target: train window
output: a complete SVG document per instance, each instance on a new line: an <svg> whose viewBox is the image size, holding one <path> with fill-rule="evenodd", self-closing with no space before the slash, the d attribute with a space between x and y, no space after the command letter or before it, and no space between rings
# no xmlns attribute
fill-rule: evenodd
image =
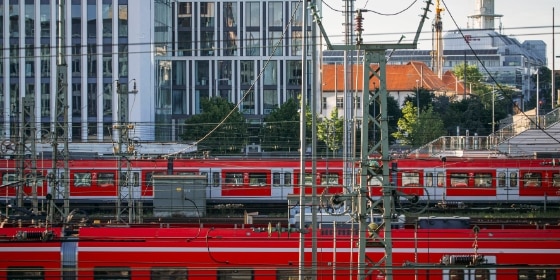
<svg viewBox="0 0 560 280"><path fill-rule="evenodd" d="M285 172L284 175L284 184L287 186L291 186L292 184L292 173L290 172Z"/></svg>
<svg viewBox="0 0 560 280"><path fill-rule="evenodd" d="M197 173L192 171L191 172L185 171L187 172L177 172L176 175L198 175Z"/></svg>
<svg viewBox="0 0 560 280"><path fill-rule="evenodd" d="M115 182L115 174L113 173L99 173L97 177L97 185L103 187L114 186Z"/></svg>
<svg viewBox="0 0 560 280"><path fill-rule="evenodd" d="M452 280L463 280L465 279L465 275L464 270L460 269L452 269L450 270L449 271L449 279Z"/></svg>
<svg viewBox="0 0 560 280"><path fill-rule="evenodd" d="M500 188L505 188L506 186L506 173L504 172L498 172L497 177L497 186Z"/></svg>
<svg viewBox="0 0 560 280"><path fill-rule="evenodd" d="M184 280L188 279L187 274L187 269L185 268L162 267L161 267L155 267L151 269L151 280Z"/></svg>
<svg viewBox="0 0 560 280"><path fill-rule="evenodd" d="M381 186L382 184L382 180L381 176L373 176L370 178L368 178L368 185L371 186Z"/></svg>
<svg viewBox="0 0 560 280"><path fill-rule="evenodd" d="M525 188L526 187L541 187L541 175L540 173L532 172L528 172L523 175L523 180Z"/></svg>
<svg viewBox="0 0 560 280"><path fill-rule="evenodd" d="M552 174L552 186L555 187L560 188L560 173L556 173Z"/></svg>
<svg viewBox="0 0 560 280"><path fill-rule="evenodd" d="M466 173L452 173L450 176L451 182L450 182L452 187L467 187L468 185L468 174Z"/></svg>
<svg viewBox="0 0 560 280"><path fill-rule="evenodd" d="M281 185L281 173L279 172L273 172L272 175L272 186L275 187L280 187Z"/></svg>
<svg viewBox="0 0 560 280"><path fill-rule="evenodd" d="M314 177L315 178L311 173L307 173L306 172L304 181L306 186L311 186L313 182Z"/></svg>
<svg viewBox="0 0 560 280"><path fill-rule="evenodd" d="M18 182L17 177L18 176L14 173L4 173L2 177L2 183L3 185L7 185L14 184Z"/></svg>
<svg viewBox="0 0 560 280"><path fill-rule="evenodd" d="M474 176L474 181L475 187L488 188L492 187L492 174L490 173L475 173Z"/></svg>
<svg viewBox="0 0 560 280"><path fill-rule="evenodd" d="M220 177L220 173L218 172L212 172L212 184L213 182L212 186L217 187L221 186L220 185L220 181L221 179Z"/></svg>
<svg viewBox="0 0 560 280"><path fill-rule="evenodd" d="M420 177L418 173L416 172L403 172L402 175L402 185L406 187L410 187L414 186L416 187L420 186Z"/></svg>
<svg viewBox="0 0 560 280"><path fill-rule="evenodd" d="M249 185L252 186L266 186L266 173L249 173Z"/></svg>
<svg viewBox="0 0 560 280"><path fill-rule="evenodd" d="M515 172L511 173L510 174L510 182L509 186L514 188L518 186L517 179L518 181L518 174Z"/></svg>
<svg viewBox="0 0 560 280"><path fill-rule="evenodd" d="M445 177L443 172L437 172L435 173L431 172L427 172L425 176L425 180L424 184L428 187L444 187Z"/></svg>
<svg viewBox="0 0 560 280"><path fill-rule="evenodd" d="M521 280L552 280L556 279L556 274L554 269L522 269L518 270L518 279Z"/></svg>
<svg viewBox="0 0 560 280"><path fill-rule="evenodd" d="M253 278L253 272L252 270L243 268L244 269L222 269L218 270L218 275L217 279L220 280L252 280Z"/></svg>
<svg viewBox="0 0 560 280"><path fill-rule="evenodd" d="M35 279L44 279L44 272L42 267L8 267L7 272L7 280L19 280L26 279L24 280L30 279L28 280Z"/></svg>
<svg viewBox="0 0 560 280"><path fill-rule="evenodd" d="M490 280L490 271L487 269L475 269L474 273L475 277L474 279L477 280Z"/></svg>
<svg viewBox="0 0 560 280"><path fill-rule="evenodd" d="M299 274L297 270L277 270L276 279L277 280L298 280L299 278ZM306 280L311 280L314 278L311 276L306 276L307 273L310 273L305 271L303 273L303 279Z"/></svg>
<svg viewBox="0 0 560 280"><path fill-rule="evenodd" d="M131 277L130 268L126 267L95 267L94 270L94 280L113 280L130 279Z"/></svg>
<svg viewBox="0 0 560 280"><path fill-rule="evenodd" d="M134 187L138 187L139 185L139 176L138 172L132 172L130 173L130 177L131 178L127 179L127 172L122 172L119 179L119 182L121 182L126 185L130 185Z"/></svg>
<svg viewBox="0 0 560 280"><path fill-rule="evenodd" d="M226 173L225 176L225 183L231 185L237 186L241 186L243 183L243 173Z"/></svg>
<svg viewBox="0 0 560 280"><path fill-rule="evenodd" d="M338 174L334 173L325 173L327 174L322 174L321 186L322 185L338 185L339 178Z"/></svg>
<svg viewBox="0 0 560 280"><path fill-rule="evenodd" d="M33 185L33 181L31 173L26 175L25 185L29 187L32 187ZM37 174L36 183L37 186L42 186L44 182L44 181L41 174Z"/></svg>
<svg viewBox="0 0 560 280"><path fill-rule="evenodd" d="M88 172L89 173L74 173L74 186L79 187L90 187L92 183L92 174Z"/></svg>

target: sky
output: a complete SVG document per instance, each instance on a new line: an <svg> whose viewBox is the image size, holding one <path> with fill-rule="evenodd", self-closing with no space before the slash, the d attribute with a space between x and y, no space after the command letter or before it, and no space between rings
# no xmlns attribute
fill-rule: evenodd
<svg viewBox="0 0 560 280"><path fill-rule="evenodd" d="M501 23L502 34L510 36L522 42L526 40L543 40L547 45L547 57L548 67L552 70L552 46L554 40L555 48L554 56L560 56L560 0L494 0L494 9L496 14L503 15L495 20L495 27L498 32ZM420 22L420 16L426 6L425 0L355 0L354 8L374 11L363 13L364 21L363 41L370 44L381 43L397 43L402 34L406 36L403 42L410 43L413 39ZM440 0L440 5L443 9L442 18L444 34L449 30L464 29L469 27L469 21L468 16L474 14L475 6L475 0ZM334 44L343 44L344 21L343 8L344 0L323 0L323 5L321 11L323 25L330 40ZM424 50L431 49L431 28L432 22L435 17L435 0L431 0L433 4L428 14L428 18L424 23L418 43L418 49ZM556 58L554 70L560 69L560 58ZM554 30L555 36L553 41L552 28L554 20ZM385 16L377 13L386 14L396 14L398 15Z"/></svg>

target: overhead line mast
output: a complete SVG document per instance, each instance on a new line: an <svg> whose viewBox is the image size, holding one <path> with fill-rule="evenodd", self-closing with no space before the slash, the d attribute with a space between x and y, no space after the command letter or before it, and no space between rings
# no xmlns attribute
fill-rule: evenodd
<svg viewBox="0 0 560 280"><path fill-rule="evenodd" d="M49 181L51 188L51 192L48 196L50 205L49 206L48 221L52 224L54 220L54 214L55 210L59 210L54 203L61 197L63 201L63 208L61 213L64 220L69 214L69 181L70 179L68 158L69 160L68 137L69 137L68 128L69 121L68 114L67 79L67 66L65 58L66 54L65 39L65 15L66 9L65 0L58 0L58 24L57 35L58 39L57 52L57 72L56 81L57 91L54 109L54 122L51 128L53 155L52 158L52 172L49 176ZM62 138L63 148L59 150L59 137ZM64 170L61 174L59 168L62 164Z"/></svg>
<svg viewBox="0 0 560 280"><path fill-rule="evenodd" d="M432 0L427 0L417 31L412 43L380 44L369 44L363 43L362 33L363 25L362 10L357 10L356 21L356 44L332 45L326 38L327 48L331 50L354 51L363 51L363 89L361 98L363 106L361 106L363 119L361 127L360 168L360 180L359 185L355 185L351 194L341 195L340 200L348 200L357 201L357 208L356 219L359 224L359 234L358 279L365 279L373 270L366 271L366 234L369 230L367 216L369 212L368 206L369 199L368 195L369 191L367 186L368 174L375 174L382 177L382 198L372 202L369 208L375 208L378 204L383 204L383 233L382 244L385 249L385 256L377 264L384 263L385 280L393 280L392 244L391 227L394 201L392 196L396 191L396 186L392 186L389 179L390 173L389 167L390 161L387 104L388 92L387 94L386 66L387 62L386 51L390 49L416 49L419 36ZM381 174L376 173L370 164L369 155L377 152L381 153ZM369 143L369 123L378 128L381 133L381 142ZM328 38L315 7L311 6L310 8L315 21L323 36ZM369 108L370 100L380 104L380 113L377 117L370 115ZM370 91L370 80L376 76L379 80L379 90L374 92ZM373 234L377 240L381 240L374 230ZM377 68L372 70L372 64L377 64ZM374 269L381 269L376 265L374 265ZM350 101L345 99L345 103Z"/></svg>

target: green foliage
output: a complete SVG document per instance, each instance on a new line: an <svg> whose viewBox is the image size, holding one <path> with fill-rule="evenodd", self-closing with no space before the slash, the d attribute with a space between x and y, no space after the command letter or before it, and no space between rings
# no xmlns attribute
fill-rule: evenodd
<svg viewBox="0 0 560 280"><path fill-rule="evenodd" d="M338 109L334 108L332 111L329 118L323 118L317 125L317 138L325 143L327 148L334 152L341 148L343 143L343 138L344 122L343 118L338 116Z"/></svg>
<svg viewBox="0 0 560 280"><path fill-rule="evenodd" d="M404 144L411 144L411 137L410 137L413 132L413 127L417 121L417 108L410 101L406 101L402 109L402 117L398 119L397 126L397 131L391 134L396 140L400 140Z"/></svg>
<svg viewBox="0 0 560 280"><path fill-rule="evenodd" d="M457 78L461 80L467 89L467 91L470 90L474 93L489 91L485 89L483 83L484 81L482 73L479 70L477 65L465 65L464 63L456 65L453 69L453 72Z"/></svg>
<svg viewBox="0 0 560 280"><path fill-rule="evenodd" d="M394 132L393 135L396 139L401 140L401 144L406 144L418 147L428 143L437 138L445 135L444 123L439 114L434 111L432 106L430 105L420 114L420 118L418 118L417 108L409 101L407 101L402 110L404 116L398 120L398 131Z"/></svg>
<svg viewBox="0 0 560 280"><path fill-rule="evenodd" d="M235 105L222 98L214 97L213 99L201 99L202 113L193 116L185 121L184 128L183 139L189 141L198 141L199 150L208 150L218 153L226 153L239 152L245 147L247 140L247 123L245 118L235 107Z"/></svg>
<svg viewBox="0 0 560 280"><path fill-rule="evenodd" d="M409 139L411 146L418 147L428 143L440 137L441 136L445 135L443 121L439 115L433 111L432 106L428 106L427 109L421 112L419 120L411 124L411 131Z"/></svg>
<svg viewBox="0 0 560 280"><path fill-rule="evenodd" d="M299 105L296 100L290 99L279 107L273 110L264 120L263 126L262 147L266 151L295 151L299 149L300 143L299 137L300 133Z"/></svg>

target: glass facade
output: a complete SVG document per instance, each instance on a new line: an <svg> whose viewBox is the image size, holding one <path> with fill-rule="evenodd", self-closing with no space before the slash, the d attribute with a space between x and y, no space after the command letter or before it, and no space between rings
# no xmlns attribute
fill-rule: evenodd
<svg viewBox="0 0 560 280"><path fill-rule="evenodd" d="M115 93L114 81L119 80L123 83L128 83L128 0L70 0L65 2L65 21L64 30L67 35L63 41L67 47L63 49L65 62L68 75L65 89L68 93L69 132L70 140L74 142L91 141L106 141L111 139L111 130L107 130L114 121ZM3 116L0 120L0 133L6 137L15 137L16 122L20 117L16 112L21 112L21 97L26 96L34 96L37 115L40 120L36 126L38 131L45 133L51 130L56 112L54 106L59 90L54 73L57 73L59 51L57 47L59 40L56 27L59 16L59 9L56 1L48 0L25 0L21 1L0 1L0 21L3 26L0 30L0 49L5 49L0 64L0 107ZM7 116L3 113L7 109L11 112ZM115 37L116 26L119 30Z"/></svg>
<svg viewBox="0 0 560 280"><path fill-rule="evenodd" d="M128 94L122 101L119 92L128 92L132 80L131 73L147 72L148 86L141 95L134 96L141 111L150 112L149 122L154 128L152 134L155 141L176 141L178 135L165 125L182 122L186 119L201 112L201 101L206 98L219 97L240 105L240 110L252 119L260 119L291 98L297 98L301 91L301 76L302 34L311 30L311 20L306 28L302 27L302 13L299 1L254 1L232 0L220 1L148 0L67 0L65 9L64 42L67 47L63 49L67 75L67 86L71 142L110 141L115 132L111 127L114 122L128 116ZM37 98L38 130L50 130L56 114L55 104L60 93L56 78L59 54L57 33L58 7L53 0L31 0L13 1L1 0L0 5L0 46L4 54L0 60L0 110L4 113L0 119L0 133L10 138L17 119L14 108L20 108L22 96L33 95ZM142 23L144 33L129 34L137 26L129 25L129 15L144 10L150 17ZM131 61L141 56L143 69L130 69ZM149 45L148 51L137 50ZM146 12L146 3L153 7ZM131 36L137 41L130 45Z"/></svg>
<svg viewBox="0 0 560 280"><path fill-rule="evenodd" d="M290 98L297 98L301 91L301 56L303 52L303 15L300 2L296 1L188 1L180 0L171 4L172 18L172 45L167 57L156 57L160 69L156 70L158 79L164 78L162 65L170 65L170 83L158 81L156 89L156 112L160 120L170 120L174 123L181 123L187 118L201 112L201 100L205 98L222 97L235 104L239 104L239 110L250 118L262 118ZM310 20L306 31L310 33ZM163 134L161 139L167 140Z"/></svg>

